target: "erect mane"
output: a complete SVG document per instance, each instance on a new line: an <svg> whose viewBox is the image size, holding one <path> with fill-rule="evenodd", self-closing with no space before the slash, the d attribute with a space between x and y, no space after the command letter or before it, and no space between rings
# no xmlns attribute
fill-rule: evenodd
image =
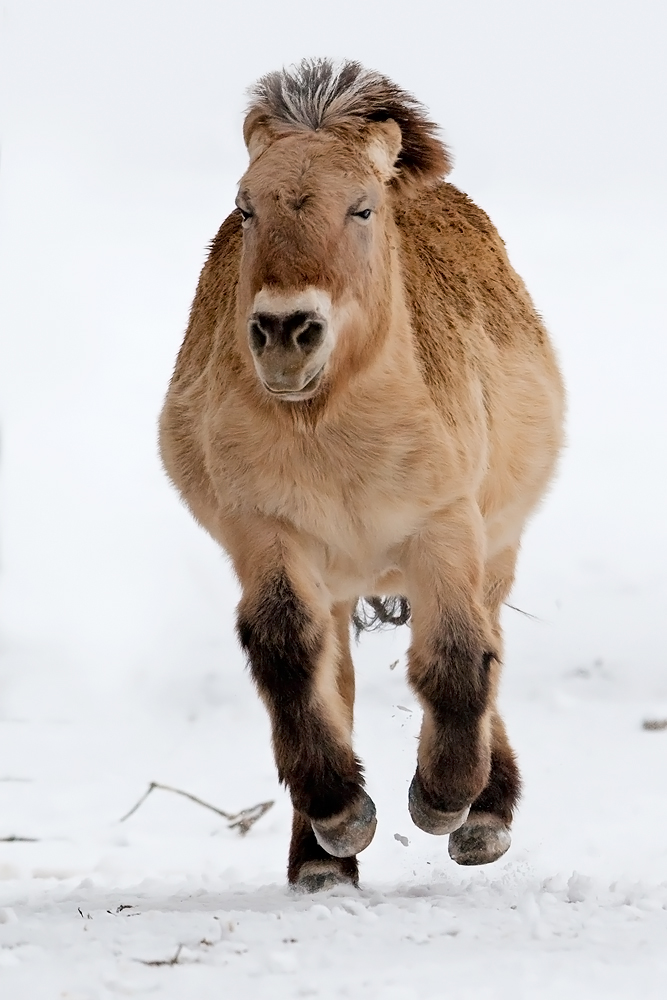
<svg viewBox="0 0 667 1000"><path fill-rule="evenodd" d="M437 127L428 117L426 110L415 98L378 72L367 70L358 62L346 61L338 65L327 59L304 60L293 68L266 74L249 91L251 100L244 128L246 142L256 126L263 125L278 134L301 130L337 130L367 123L395 120L401 130L402 146L396 165L400 178L409 175L412 181L427 182L439 179L452 168L447 149L437 136Z"/></svg>

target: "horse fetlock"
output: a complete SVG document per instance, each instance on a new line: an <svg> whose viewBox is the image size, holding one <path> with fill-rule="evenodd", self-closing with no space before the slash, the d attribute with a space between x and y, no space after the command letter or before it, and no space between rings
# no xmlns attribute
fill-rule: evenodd
<svg viewBox="0 0 667 1000"><path fill-rule="evenodd" d="M409 789L408 802L409 810L412 820L418 828L430 834L437 835L451 834L464 824L470 811L470 801L462 806L458 805L450 809L439 808L432 803L424 788L418 770L414 776Z"/></svg>
<svg viewBox="0 0 667 1000"><path fill-rule="evenodd" d="M369 795L362 789L352 803L340 812L324 819L311 820L312 830L319 845L329 854L337 858L346 858L363 851L372 841L377 825L375 805Z"/></svg>
<svg viewBox="0 0 667 1000"><path fill-rule="evenodd" d="M309 861L303 864L291 883L292 888L299 892L312 893L333 888L338 885L358 886L358 873L355 865L352 871L349 865L340 864L342 859L332 858L325 860Z"/></svg>
<svg viewBox="0 0 667 1000"><path fill-rule="evenodd" d="M459 865L480 865L492 863L504 855L511 845L510 827L499 817L490 813L479 813L475 812L468 817L467 821L450 835L448 849L450 857Z"/></svg>

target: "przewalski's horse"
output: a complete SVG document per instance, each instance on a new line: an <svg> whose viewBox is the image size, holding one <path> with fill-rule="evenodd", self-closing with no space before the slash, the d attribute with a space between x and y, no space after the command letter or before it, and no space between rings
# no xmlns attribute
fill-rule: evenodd
<svg viewBox="0 0 667 1000"><path fill-rule="evenodd" d="M423 722L408 806L413 820L425 832L449 835L449 854L460 864L487 864L505 853L521 780L495 703L501 660L500 610L512 584L521 533L552 475L561 440L563 389L547 334L488 217L457 189L443 181L449 158L419 103L388 80L353 63L318 61L264 77L255 87L243 130L250 157L234 210L216 235L201 277L161 420L161 445L165 468L197 519L229 554L244 591L238 610L238 631L254 680L270 714L278 774L290 791L294 812L288 871L289 883L310 889L359 878L356 855L370 844L377 821L352 744L354 677L349 632L355 605L363 595L401 597L412 613L408 678L423 708ZM381 618L392 603L373 600Z"/></svg>

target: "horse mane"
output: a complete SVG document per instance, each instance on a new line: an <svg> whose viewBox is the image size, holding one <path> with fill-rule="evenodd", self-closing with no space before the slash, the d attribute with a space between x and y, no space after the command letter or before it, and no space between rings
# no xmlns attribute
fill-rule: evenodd
<svg viewBox="0 0 667 1000"><path fill-rule="evenodd" d="M367 70L357 61L346 61L337 65L329 59L304 60L294 67L266 74L248 91L251 99L244 126L246 143L256 127L263 126L278 135L301 130L345 131L369 123L394 120L401 130L402 147L397 160L398 181L409 179L413 183L432 183L445 175L451 168L450 156L445 146L438 137L436 124L429 120L426 110L415 98L378 72Z"/></svg>

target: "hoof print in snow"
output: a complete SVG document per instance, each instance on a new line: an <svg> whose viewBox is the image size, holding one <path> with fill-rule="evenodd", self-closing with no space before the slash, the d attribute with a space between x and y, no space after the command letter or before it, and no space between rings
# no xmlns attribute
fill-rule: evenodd
<svg viewBox="0 0 667 1000"><path fill-rule="evenodd" d="M491 814L473 814L464 825L450 835L448 849L450 857L459 865L480 865L492 863L504 855L511 845L511 839L509 829L498 817Z"/></svg>

